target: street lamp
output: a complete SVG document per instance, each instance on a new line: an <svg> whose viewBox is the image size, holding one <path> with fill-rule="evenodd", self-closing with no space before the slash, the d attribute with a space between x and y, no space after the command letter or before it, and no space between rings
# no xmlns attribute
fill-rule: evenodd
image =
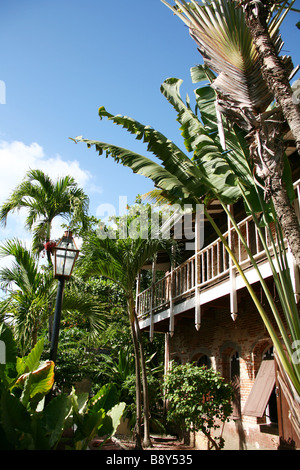
<svg viewBox="0 0 300 470"><path fill-rule="evenodd" d="M72 236L72 232L66 231L58 243L53 247L54 265L54 275L58 280L58 286L55 309L53 326L51 338L50 353L50 358L55 364L56 360L59 331L60 325L62 305L63 296L65 281L66 280L70 279L76 260L79 254L79 251Z"/></svg>

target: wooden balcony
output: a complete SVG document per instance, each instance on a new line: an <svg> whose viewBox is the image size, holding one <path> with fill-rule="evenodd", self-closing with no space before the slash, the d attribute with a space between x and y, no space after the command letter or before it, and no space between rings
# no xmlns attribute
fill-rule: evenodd
<svg viewBox="0 0 300 470"><path fill-rule="evenodd" d="M166 323L168 332L173 335L174 329L174 320L176 316L188 312L194 316L195 326L199 330L201 322L201 307L228 295L230 300L230 312L234 318L238 308L237 301L237 292L245 287L244 281L235 268L221 240L218 238L197 252L183 263L169 272L147 289L137 294L136 301L136 306L140 327L149 330L152 339L154 331L166 331ZM272 272L264 250L256 227L251 217L247 217L237 224L244 237L258 266L263 278L268 278L272 276ZM229 226L224 236L228 244L232 247L237 260L243 270L249 283L252 284L259 281L258 275L242 243L235 230ZM296 295L300 294L298 269L295 265L293 256L287 247L287 256ZM294 184L296 195L295 206L299 216L299 201L300 179ZM264 237L267 244L271 247L268 230L264 228Z"/></svg>

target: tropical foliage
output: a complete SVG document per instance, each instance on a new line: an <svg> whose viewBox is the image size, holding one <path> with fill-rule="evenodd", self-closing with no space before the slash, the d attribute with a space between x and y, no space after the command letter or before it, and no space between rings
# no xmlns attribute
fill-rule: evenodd
<svg viewBox="0 0 300 470"><path fill-rule="evenodd" d="M6 344L6 364L0 364L0 433L1 437L0 448L4 450L48 450L66 448L63 435L64 431L74 426L76 430L68 444L67 448L75 450L86 450L90 441L96 436L103 436L104 441L114 434L124 410L125 404L119 402L118 395L114 387L110 386L103 387L92 400L88 400L88 394L76 395L74 389L69 396L63 393L53 399L46 405L44 400L54 384L54 363L50 361L41 362L40 358L44 347L41 339L27 356L17 357L17 347L12 334L8 327L2 324L0 328L0 339Z"/></svg>
<svg viewBox="0 0 300 470"><path fill-rule="evenodd" d="M54 278L52 270L47 266L41 264L31 251L18 239L5 241L0 247L0 257L9 257L11 266L6 266L0 269L0 287L6 291L6 300L3 305L2 320L10 321L13 326L14 334L20 351L24 354L34 347L38 339L43 333L53 312L57 286L57 282ZM66 289L64 301L62 308L65 314L69 312L78 312L85 315L86 327L90 333L90 340L102 330L104 329L107 312L103 303L99 302L99 298L89 293L85 294L73 285Z"/></svg>
<svg viewBox="0 0 300 470"><path fill-rule="evenodd" d="M109 419L105 412L99 408L100 396L109 394L118 399L122 388L113 384L106 385L100 373L100 363L105 363L99 352L100 339L99 334L107 325L108 315L114 314L119 320L110 322L121 326L118 334L122 334L123 329L121 320L126 302L124 298L124 290L108 279L104 284L103 278L95 277L83 280L80 266L70 282L66 285L62 307L63 313L58 362L56 366L55 385L52 365L51 387L47 390L55 391L49 404L60 402L71 406L75 412L77 431L72 442L77 449L86 448L87 444L102 427L106 435L110 435ZM35 251L28 248L18 239L4 241L1 247L1 256L8 259L8 264L0 271L1 287L5 290L6 298L1 304L1 322L10 322L14 336L21 354L26 354L32 348L37 348L47 364L47 344L41 352L40 347L46 336L49 318L51 336L51 317L53 313L57 284L51 268L51 247L45 244L49 263L43 262L43 256L39 258L35 256ZM25 183L16 188L9 202L1 207L4 222L9 212L24 207L28 210L27 226L34 231L34 245L38 239L39 247L38 252L42 247L42 241L51 239L51 227L54 217L63 215L82 237L95 218L87 216L87 198L81 190L77 191L77 184L69 177L53 183L47 175L37 171L27 173ZM77 397L73 391L68 398L62 399L58 389L68 393L85 378L94 380L93 392L97 399L93 406L87 402L87 397L77 405ZM23 443L34 448L49 445L45 442L36 443ZM41 230L35 231L36 221L41 218ZM124 409L123 405L115 410L116 419ZM11 203L13 199L20 202L18 206ZM30 182L35 186L36 191L31 190ZM113 416L113 423L117 425L117 421ZM110 341L108 336L102 342ZM96 407L101 413L96 414Z"/></svg>
<svg viewBox="0 0 300 470"><path fill-rule="evenodd" d="M38 261L19 239L5 241L0 248L0 258L7 257L11 258L11 263L0 269L0 286L7 294L4 313L2 320L11 321L14 326L14 334L21 352L24 354L36 344L38 336L49 317L49 306L55 295L56 291L56 287L52 272L47 267L41 268Z"/></svg>
<svg viewBox="0 0 300 470"><path fill-rule="evenodd" d="M298 340L300 329L298 312L290 277L282 233L271 201L265 201L263 188L257 185L253 173L253 165L245 139L245 133L237 127L223 125L226 144L228 150L224 151L219 137L217 113L215 105L215 91L209 86L213 73L204 66L199 66L192 69L193 81L208 80L208 84L197 89L195 93L199 116L192 111L189 101L185 104L179 93L181 81L177 79L168 79L162 86L163 93L176 110L185 144L188 150L193 152L192 158L179 149L176 145L159 132L128 117L108 113L102 106L99 110L99 118L105 117L129 131L147 144L147 150L153 153L161 161L162 165L146 157L115 145L77 137L76 142L85 142L89 147L94 146L100 155L104 152L134 171L151 179L160 190L160 195L172 202L187 203L202 203L207 204L214 199L219 200L238 233L257 272L262 286L267 296L279 333L278 334L239 265L233 252L206 208L205 215L221 238L233 261L237 270L242 277L264 322L296 391L300 391L299 372L299 364L290 363L284 352L285 347L291 359L293 352L294 342ZM246 212L252 215L259 231L264 224L268 229L270 220L275 223L278 236L276 242L270 230L270 238L273 244L272 249L274 253L279 253L275 261L271 257L269 249L261 232L261 240L268 256L288 326L286 327L248 246L227 206L235 202L240 198L244 199ZM286 158L284 176L289 193L292 197L292 181L288 161ZM276 266L281 266L278 273Z"/></svg>

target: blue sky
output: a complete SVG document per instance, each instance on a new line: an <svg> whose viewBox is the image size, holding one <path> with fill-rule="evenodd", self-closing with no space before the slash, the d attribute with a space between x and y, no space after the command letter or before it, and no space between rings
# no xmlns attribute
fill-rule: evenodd
<svg viewBox="0 0 300 470"><path fill-rule="evenodd" d="M88 150L84 144L75 145L69 138L78 136L110 142L145 154L145 146L125 131L106 121L100 121L98 117L98 107L104 105L109 112L124 114L154 127L182 146L180 134L175 112L160 92L160 85L168 77L182 78L185 82L182 88L183 96L187 91L192 98L193 86L190 81L190 67L203 61L183 22L173 15L160 0L2 0L0 6L0 79L5 85L5 104L0 104L0 204L7 198L29 168L40 168L54 177L67 173L72 174L90 197L90 213L96 215L99 205L110 203L117 208L119 196L127 196L129 204L134 202L136 196L152 188L151 182L108 159L101 157L92 149ZM295 25L300 16L292 13L281 31L285 44L283 53L292 56L295 65L300 63L299 39L300 32ZM6 229L0 228L0 240L13 235L22 236L23 217L9 217ZM295 3L300 9L300 0Z"/></svg>

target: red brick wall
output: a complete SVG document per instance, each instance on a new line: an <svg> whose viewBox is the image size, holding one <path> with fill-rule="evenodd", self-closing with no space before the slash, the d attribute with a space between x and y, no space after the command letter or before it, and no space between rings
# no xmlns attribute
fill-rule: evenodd
<svg viewBox="0 0 300 470"><path fill-rule="evenodd" d="M176 318L174 335L170 340L170 360L175 359L183 363L195 361L203 354L209 355L213 369L218 370L226 379L230 380L230 357L236 350L239 354L240 374L240 409L242 410L253 385L255 377L261 362L264 351L272 344L262 321L251 299L244 293L244 298L240 296L237 320L233 321L230 315L228 299L218 299L218 305L210 305L209 309L203 309L200 331L195 330L193 318L180 317ZM269 449L277 448L279 441L278 435L265 434L260 431L258 419L254 417L242 416L242 420L233 420L225 426L226 439L228 448Z"/></svg>

